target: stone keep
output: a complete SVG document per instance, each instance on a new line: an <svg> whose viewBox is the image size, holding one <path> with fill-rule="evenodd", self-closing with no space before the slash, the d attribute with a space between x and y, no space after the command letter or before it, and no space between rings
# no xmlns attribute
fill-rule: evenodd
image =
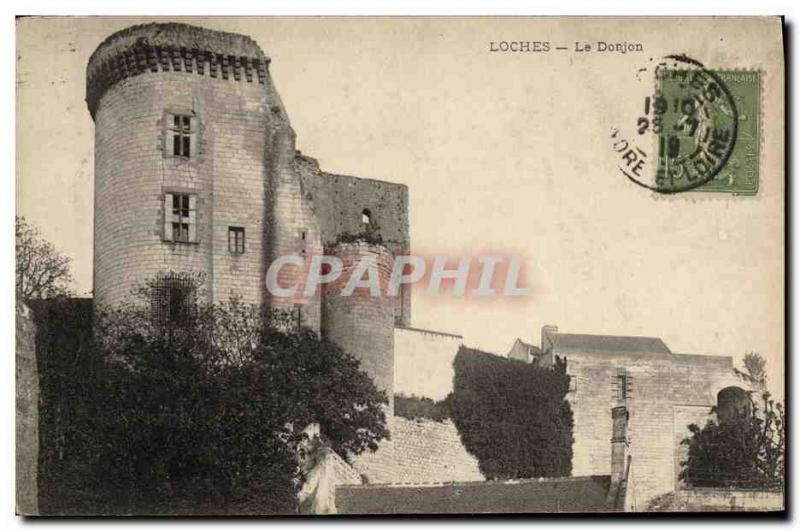
<svg viewBox="0 0 800 531"><path fill-rule="evenodd" d="M324 296L274 298L266 291L265 276L269 265L278 255L297 254L307 259L328 249L338 249L342 235L360 234L367 226L384 241L370 251L382 257L409 249L407 187L398 184L325 173L314 160L295 151L295 134L269 72L270 60L250 37L180 24L150 24L127 28L109 36L93 53L87 67L87 104L95 125L94 295L98 307L116 304L131 296L137 287L168 272L200 274L204 280L198 296L215 303L234 297L290 311L307 326L352 350L376 381L391 396L393 360L392 327L410 323L410 292L371 302L331 300L325 305ZM347 343L357 330L357 346ZM299 279L283 276L282 284Z"/></svg>

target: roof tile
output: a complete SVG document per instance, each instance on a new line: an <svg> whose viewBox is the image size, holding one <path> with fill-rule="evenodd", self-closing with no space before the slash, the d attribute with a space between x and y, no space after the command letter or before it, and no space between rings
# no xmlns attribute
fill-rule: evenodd
<svg viewBox="0 0 800 531"><path fill-rule="evenodd" d="M606 501L611 477L606 476L532 479L510 481L468 482L433 485L390 485L338 486L336 490L337 511L341 514L459 514L504 513L599 512L608 511Z"/></svg>

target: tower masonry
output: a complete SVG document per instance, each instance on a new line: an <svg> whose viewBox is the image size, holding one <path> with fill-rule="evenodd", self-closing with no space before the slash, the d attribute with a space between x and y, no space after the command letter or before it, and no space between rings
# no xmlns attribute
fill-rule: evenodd
<svg viewBox="0 0 800 531"><path fill-rule="evenodd" d="M340 344L362 360L377 383L391 395L393 383L393 326L410 324L410 292L374 303L374 308L362 301L323 300L323 294L300 300L272 297L265 287L265 276L270 263L279 256L297 254L309 258L330 247L346 254L353 249L337 247L343 238L368 232L384 243L369 246L369 252L383 260L410 248L408 220L408 190L404 185L327 173L315 161L295 149L295 133L269 72L270 60L255 41L246 36L173 23L132 26L111 35L93 52L87 67L87 106L95 124L94 294L97 306L112 306L128 298L145 281L157 282L155 307L174 312L170 298L186 291L181 284L184 273L202 277L203 283L196 295L212 303L239 297L246 302L289 310L305 325ZM357 330L357 346L349 342Z"/></svg>

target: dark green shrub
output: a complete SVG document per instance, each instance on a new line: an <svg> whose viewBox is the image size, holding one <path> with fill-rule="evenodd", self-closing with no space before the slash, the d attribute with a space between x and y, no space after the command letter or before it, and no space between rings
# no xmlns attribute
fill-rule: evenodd
<svg viewBox="0 0 800 531"><path fill-rule="evenodd" d="M153 319L150 304L124 304L95 318L94 341L90 332L74 338L76 330L68 316L48 310L39 314L39 351L43 401L42 458L51 472L44 479L53 501L42 510L47 514L259 514L296 512L296 491L302 479L298 464L306 425L318 422L332 447L342 455L361 453L388 435L382 406L387 401L353 357L305 329L287 328L285 316L234 301L213 305L196 304L178 324ZM81 320L84 328L92 323L91 315Z"/></svg>
<svg viewBox="0 0 800 531"><path fill-rule="evenodd" d="M425 419L441 422L450 417L450 413L448 409L446 401L435 401L429 398L413 396L407 396L400 394L394 396L394 409L395 415L412 420Z"/></svg>
<svg viewBox="0 0 800 531"><path fill-rule="evenodd" d="M761 407L751 398L751 409L744 414L733 416L721 422L710 419L702 429L696 424L688 425L692 434L681 442L689 448L687 458L681 462L682 468L679 476L687 485L697 487L716 487L758 489L777 489L783 486L785 470L785 411L783 405L772 400L768 393L763 393Z"/></svg>
<svg viewBox="0 0 800 531"><path fill-rule="evenodd" d="M60 512L69 501L64 491L78 492L84 487L83 480L90 472L91 447L87 444L87 427L93 423L91 412L94 401L94 383L98 381L103 364L92 342L93 305L91 299L74 299L60 297L52 299L28 301L36 327L36 355L39 380L39 438L38 483L40 510L45 513Z"/></svg>
<svg viewBox="0 0 800 531"><path fill-rule="evenodd" d="M545 368L461 347L455 359L454 391L447 399L447 406L458 429L466 449L477 458L482 473L489 479L569 476L571 472L573 433L573 415L566 398L569 386L569 378L566 373L566 362L560 361L552 368Z"/></svg>
<svg viewBox="0 0 800 531"><path fill-rule="evenodd" d="M344 232L338 236L336 243L346 243L363 242L371 244L380 245L384 243L383 237L380 233L380 227L373 223L374 224L365 225L361 231L356 233Z"/></svg>

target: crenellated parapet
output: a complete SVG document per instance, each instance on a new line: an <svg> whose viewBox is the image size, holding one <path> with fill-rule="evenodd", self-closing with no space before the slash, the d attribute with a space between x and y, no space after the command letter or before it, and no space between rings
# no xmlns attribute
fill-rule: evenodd
<svg viewBox="0 0 800 531"><path fill-rule="evenodd" d="M130 27L113 34L100 44L89 60L87 68L87 105L93 118L101 98L109 88L128 78L151 72L183 72L225 80L265 84L270 60L254 40L243 35L211 30L184 24L170 23L166 24L149 24Z"/></svg>

